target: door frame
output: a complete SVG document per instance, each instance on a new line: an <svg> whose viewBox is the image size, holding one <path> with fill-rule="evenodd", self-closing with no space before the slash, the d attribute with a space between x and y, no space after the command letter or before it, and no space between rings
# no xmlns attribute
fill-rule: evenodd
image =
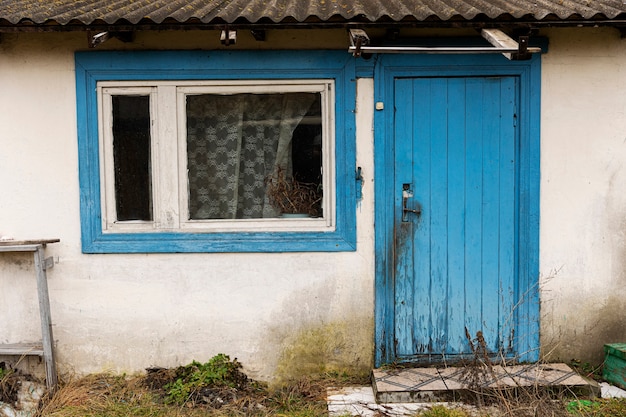
<svg viewBox="0 0 626 417"><path fill-rule="evenodd" d="M394 81L396 77L497 76L513 76L519 78L519 103L518 110L519 136L519 188L518 272L517 293L519 301L516 305L514 317L516 359L521 362L533 362L539 359L539 238L540 160L540 108L541 64L540 55L534 55L529 61L510 61L500 55L380 55L375 57L374 84L374 95L376 106L374 117L374 167L376 175L375 186L375 367L396 362L395 341L394 310L394 203L395 147L394 128Z"/></svg>

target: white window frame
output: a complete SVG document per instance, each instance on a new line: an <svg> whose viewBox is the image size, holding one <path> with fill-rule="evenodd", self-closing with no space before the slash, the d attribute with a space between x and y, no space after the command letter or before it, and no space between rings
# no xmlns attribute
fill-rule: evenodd
<svg viewBox="0 0 626 417"><path fill-rule="evenodd" d="M254 80L186 81L182 80L150 81L101 81L97 82L98 119L100 142L100 161L102 229L103 233L172 232L206 233L255 231L262 232L334 231L336 223L335 132L335 81L331 79L280 80ZM189 220L188 211L186 136L186 94L284 93L289 92L313 92L321 94L322 112L322 156L323 218L290 219L278 218L224 220L223 219ZM146 95L150 96L151 128L151 166L153 221L117 221L115 197L113 151L112 112L111 99L113 95Z"/></svg>

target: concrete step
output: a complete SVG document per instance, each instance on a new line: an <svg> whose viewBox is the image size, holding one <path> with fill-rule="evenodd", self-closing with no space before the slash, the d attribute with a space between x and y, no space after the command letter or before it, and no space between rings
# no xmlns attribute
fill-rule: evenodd
<svg viewBox="0 0 626 417"><path fill-rule="evenodd" d="M397 403L458 401L478 392L487 393L505 389L544 389L553 392L570 392L575 395L593 397L601 395L599 383L581 376L566 364L557 363L555 364L531 364L502 366L485 364L459 367L401 368L383 368L373 370L373 389L377 403Z"/></svg>

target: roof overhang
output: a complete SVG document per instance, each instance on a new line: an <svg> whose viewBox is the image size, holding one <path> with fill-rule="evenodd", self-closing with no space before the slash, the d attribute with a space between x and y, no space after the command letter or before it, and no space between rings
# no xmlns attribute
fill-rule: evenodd
<svg viewBox="0 0 626 417"><path fill-rule="evenodd" d="M365 29L376 28L468 28L483 29L570 26L626 26L626 0L503 0L493 1L471 0L357 0L308 2L292 0L209 0L199 1L179 0L0 0L0 31L8 32L25 31L102 31L117 32L123 31L218 30L248 30L352 28Z"/></svg>
<svg viewBox="0 0 626 417"><path fill-rule="evenodd" d="M523 18L515 18L508 16L502 16L497 19L491 19L484 16L469 20L458 18L443 20L434 17L422 20L408 18L397 21L382 19L378 21L370 21L366 19L337 19L321 20L313 18L303 21L296 21L292 19L276 22L262 20L255 22L250 22L243 19L228 23L220 20L205 22L194 19L184 22L168 19L159 23L146 19L133 23L123 20L113 23L96 20L88 24L75 20L62 24L52 20L40 23L25 19L14 24L0 17L0 33L31 32L62 32L85 31L103 32L154 31L226 30L230 29L237 30L317 29L399 29L406 28L439 29L460 29L464 28L483 29L505 28L513 30L530 28L573 27L609 27L626 28L626 12L610 19L601 17L589 19L574 16L567 19L560 19L555 16L547 16L539 21L531 17Z"/></svg>

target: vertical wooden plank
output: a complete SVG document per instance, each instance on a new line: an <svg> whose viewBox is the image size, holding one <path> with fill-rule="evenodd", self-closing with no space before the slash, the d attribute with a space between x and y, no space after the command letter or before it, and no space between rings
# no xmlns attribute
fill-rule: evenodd
<svg viewBox="0 0 626 417"><path fill-rule="evenodd" d="M499 302L501 311L499 320L502 348L509 353L513 348L513 332L515 317L515 309L518 303L518 296L525 297L526 293L518 295L515 287L517 280L517 255L519 248L517 242L517 226L519 217L517 212L518 202L516 196L518 187L516 169L519 166L517 162L517 142L515 112L516 81L513 77L502 78L500 93L500 116L498 129L500 133L499 165L500 185L499 193L500 213L498 229L500 245L499 262L500 292L501 296Z"/></svg>
<svg viewBox="0 0 626 417"><path fill-rule="evenodd" d="M448 213L447 238L447 333L448 339L445 354L460 354L466 350L465 331L466 304L465 299L466 286L465 281L465 253L464 249L466 236L465 223L466 153L472 151L466 147L467 112L466 93L466 78L450 78L448 82L448 91L447 98L449 115L447 131L448 153L447 170L448 182L447 189L448 199L446 209Z"/></svg>
<svg viewBox="0 0 626 417"><path fill-rule="evenodd" d="M395 316L396 354L402 356L413 354L414 300L413 241L413 218L409 217L407 222L402 222L402 211L403 201L402 190L403 184L413 184L412 166L413 148L413 81L407 78L395 80L395 150L396 174L394 183L395 233Z"/></svg>
<svg viewBox="0 0 626 417"><path fill-rule="evenodd" d="M447 95L448 89L448 80L444 78L432 78L431 83L431 100L432 110L430 124L431 156L431 165L430 180L431 184L430 217L430 256L431 298L430 305L433 318L432 322L431 337L433 341L433 353L444 353L446 349L448 336L447 321L447 286L448 228L448 215L447 211L448 203L448 169L447 165L448 155L448 133L447 129L449 122Z"/></svg>
<svg viewBox="0 0 626 417"><path fill-rule="evenodd" d="M414 330L414 345L416 354L427 354L432 352L433 348L432 330L433 322L433 312L431 298L432 285L431 278L431 259L430 255L432 203L431 168L432 163L431 159L433 152L431 145L432 141L431 125L434 111L429 98L437 92L430 79L415 79L413 96L415 100L414 111L412 116L414 121L414 131L413 164L412 169L414 181L414 204L421 204L422 212L416 223L416 229L414 239L414 257L415 261L414 276L414 301L413 308L415 317Z"/></svg>
<svg viewBox="0 0 626 417"><path fill-rule="evenodd" d="M481 225L481 220L483 215L481 198L483 191L483 132L482 127L485 121L483 103L485 99L482 87L482 78L467 79L466 109L467 113L467 139L466 168L465 172L466 180L466 200L465 204L466 216L465 226L466 230L466 238L464 248L466 259L465 269L466 293L465 318L464 323L471 337L475 337L476 332L483 329L482 299L482 259L483 243ZM466 350L470 349L466 341Z"/></svg>
<svg viewBox="0 0 626 417"><path fill-rule="evenodd" d="M484 117L481 132L483 140L483 191L480 197L483 210L480 229L482 233L482 244L483 248L481 261L482 267L482 331L486 343L491 352L496 353L500 350L500 339L499 318L501 314L500 302L501 298L499 260L503 242L499 240L500 213L499 209L500 193L500 174L499 170L500 162L499 148L501 139L500 122L500 104L501 96L500 89L501 77L492 77L482 79L481 86L483 93L482 109Z"/></svg>

